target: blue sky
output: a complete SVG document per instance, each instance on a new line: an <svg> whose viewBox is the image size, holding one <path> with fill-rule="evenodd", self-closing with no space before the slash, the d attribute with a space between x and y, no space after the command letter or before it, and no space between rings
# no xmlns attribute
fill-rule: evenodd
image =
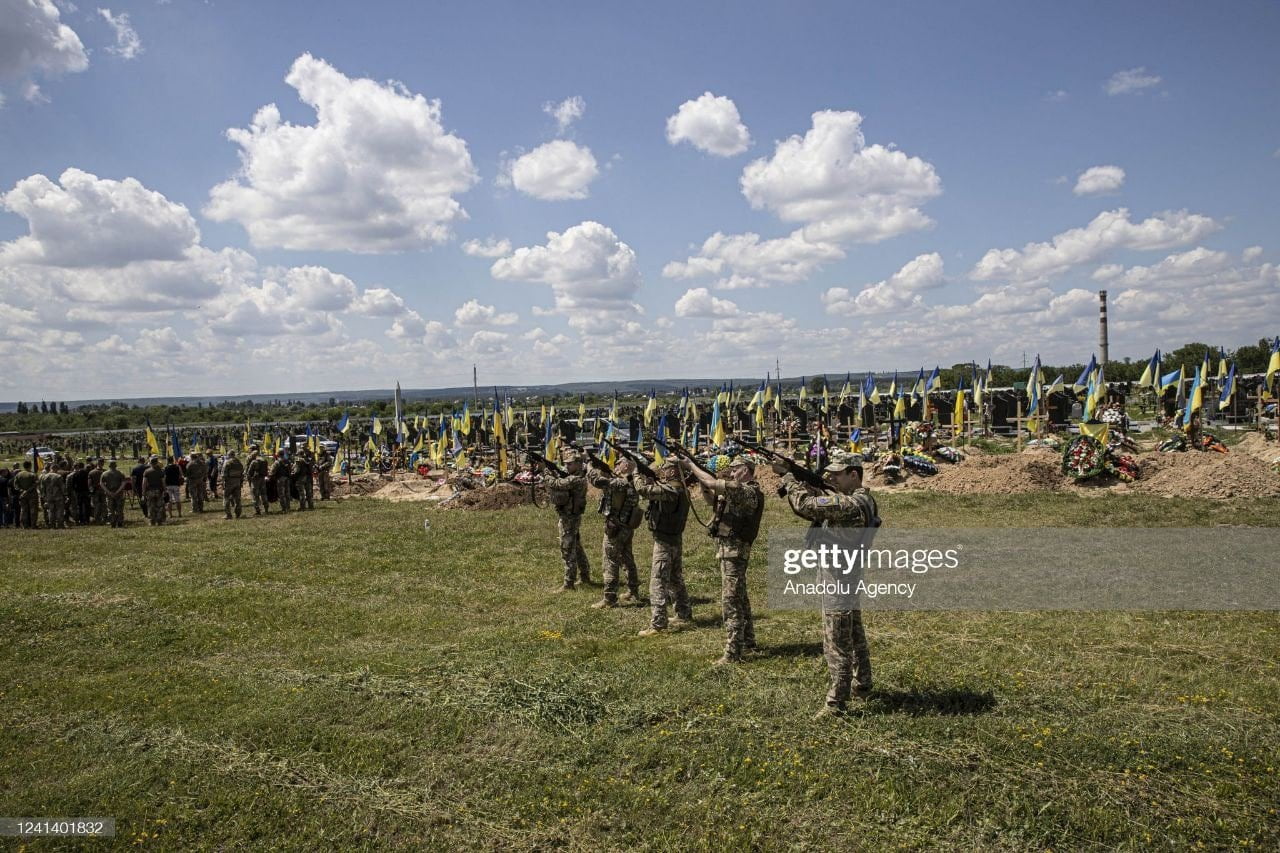
<svg viewBox="0 0 1280 853"><path fill-rule="evenodd" d="M0 398L246 393L468 382L473 361L488 384L654 376L762 374L779 357L787 374L915 367L973 359L1018 364L1024 351L1052 361L1085 361L1096 344L1096 290L1110 291L1113 356L1139 357L1195 339L1232 346L1280 331L1280 281L1275 243L1280 182L1280 8L1273 3L990 4L406 4L130 2L102 7L41 0L0 0L0 305L13 331L0 342ZM278 114L233 140L270 103Z"/></svg>

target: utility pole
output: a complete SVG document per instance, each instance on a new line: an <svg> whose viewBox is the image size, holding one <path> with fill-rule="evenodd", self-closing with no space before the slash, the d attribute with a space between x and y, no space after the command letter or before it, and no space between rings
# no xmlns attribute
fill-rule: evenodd
<svg viewBox="0 0 1280 853"><path fill-rule="evenodd" d="M473 384L474 402L477 411L479 410L478 387L478 381L477 367L475 363L473 363Z"/></svg>

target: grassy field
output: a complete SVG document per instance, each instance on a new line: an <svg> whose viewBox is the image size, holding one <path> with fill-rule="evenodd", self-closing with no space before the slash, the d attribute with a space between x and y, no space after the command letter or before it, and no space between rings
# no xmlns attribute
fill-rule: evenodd
<svg viewBox="0 0 1280 853"><path fill-rule="evenodd" d="M0 628L0 816L115 816L118 846L177 849L540 848L573 849L982 848L1276 848L1280 843L1280 615L1207 613L873 613L866 618L879 691L845 720L814 721L826 684L816 614L758 612L761 655L738 668L712 669L722 644L716 571L709 539L692 529L685 538L697 628L657 638L636 638L647 609L591 610L596 589L552 596L560 574L550 511L531 507L485 515L358 499L311 512L224 523L219 512L154 530L135 521L127 530L6 531ZM882 513L893 525L1277 525L1280 501L1207 502L1140 497L947 497L918 493L883 496ZM600 524L589 514L585 539L598 578ZM767 523L789 522L780 503L772 501ZM763 576L756 571L753 597L763 611ZM645 567L650 539L642 532L636 549Z"/></svg>

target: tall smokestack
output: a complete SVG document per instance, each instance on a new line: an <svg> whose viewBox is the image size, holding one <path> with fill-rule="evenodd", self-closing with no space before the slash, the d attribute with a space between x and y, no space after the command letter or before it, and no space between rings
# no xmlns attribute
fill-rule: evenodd
<svg viewBox="0 0 1280 853"><path fill-rule="evenodd" d="M1099 310L1099 336L1100 364L1105 366L1108 362L1108 336L1107 313L1107 290L1099 290L1099 297L1100 301Z"/></svg>

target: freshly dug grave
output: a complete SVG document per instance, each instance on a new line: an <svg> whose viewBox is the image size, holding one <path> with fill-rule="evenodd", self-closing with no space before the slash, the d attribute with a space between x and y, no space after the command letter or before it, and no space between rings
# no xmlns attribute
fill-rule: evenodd
<svg viewBox="0 0 1280 853"><path fill-rule="evenodd" d="M1133 490L1165 496L1224 498L1280 496L1280 478L1265 461L1247 452L1240 452L1239 445L1226 454L1194 451L1174 453L1144 453L1139 458L1143 476L1132 484Z"/></svg>
<svg viewBox="0 0 1280 853"><path fill-rule="evenodd" d="M506 509L531 504L530 486L522 484L501 483L490 487L464 490L455 497L444 501L439 504L442 508L485 511ZM540 504L546 501L545 491L540 489L538 499Z"/></svg>

